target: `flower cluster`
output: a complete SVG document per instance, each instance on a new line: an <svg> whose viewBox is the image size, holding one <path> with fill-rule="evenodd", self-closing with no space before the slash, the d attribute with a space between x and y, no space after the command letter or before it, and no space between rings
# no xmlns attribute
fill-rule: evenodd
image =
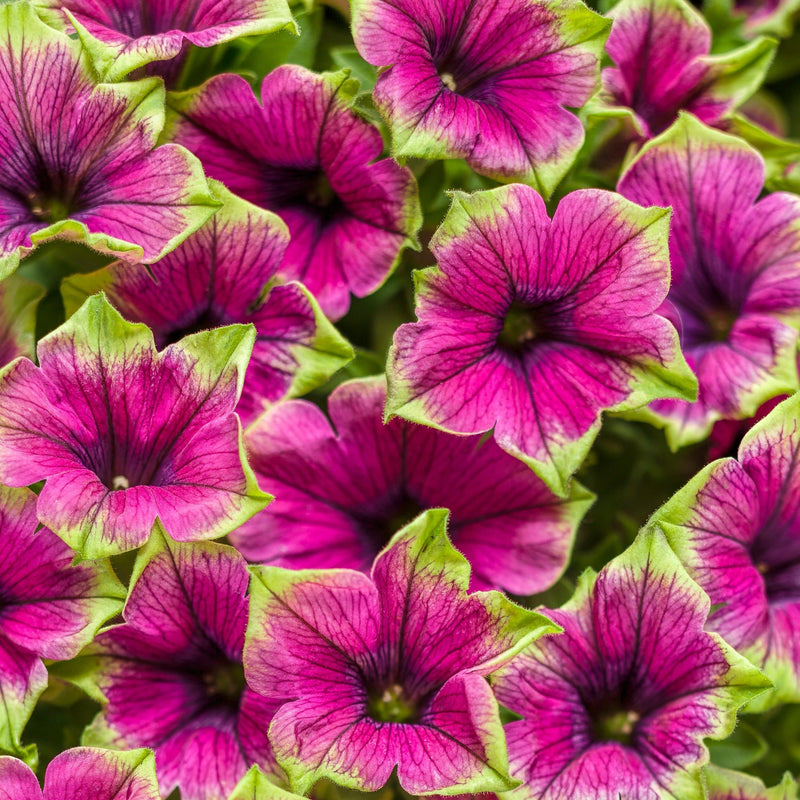
<svg viewBox="0 0 800 800"><path fill-rule="evenodd" d="M790 51L797 0L706 2L700 11L681 0L621 0L591 8L579 0L216 0L13 0L0 4L0 800L339 800L485 796L521 800L798 800L800 693L800 152L790 99L800 67Z"/></svg>

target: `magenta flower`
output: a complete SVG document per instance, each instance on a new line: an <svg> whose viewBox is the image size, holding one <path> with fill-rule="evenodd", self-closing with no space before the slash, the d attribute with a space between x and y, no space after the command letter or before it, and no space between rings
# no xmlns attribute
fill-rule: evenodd
<svg viewBox="0 0 800 800"><path fill-rule="evenodd" d="M252 602L244 659L247 683L262 694L285 699L270 725L270 740L295 792L306 792L318 777L329 776L341 785L370 792L383 786L396 766L401 788L412 794L488 792L508 789L515 784L508 778L504 738L496 703L485 676L514 655L525 643L554 628L540 616L514 605L497 592L467 594L468 565L446 540L446 511L427 511L395 537L376 559L370 576L351 570L292 571L274 567L256 567L251 588Z"/></svg>
<svg viewBox="0 0 800 800"><path fill-rule="evenodd" d="M598 575L584 573L574 598L558 611L546 611L564 630L562 635L534 642L492 679L499 702L523 717L505 727L513 776L524 782L510 797L543 800L675 800L705 800L700 768L709 758L703 738L724 739L734 728L737 709L770 686L761 673L716 635L703 631L709 609L708 598L683 570L661 535L642 533L629 549L608 564Z"/></svg>
<svg viewBox="0 0 800 800"><path fill-rule="evenodd" d="M375 103L391 128L393 153L397 157L464 158L475 171L502 181L524 181L548 196L572 164L585 136L579 119L565 108L581 108L597 88L599 62L609 23L578 2L509 0L498 3L478 3L460 0L352 0L354 38L361 55L373 65L388 68L380 74L374 92Z"/></svg>
<svg viewBox="0 0 800 800"><path fill-rule="evenodd" d="M349 306L349 293L362 297L379 288L392 270L404 245L415 245L415 234L421 221L416 185L412 172L389 159L380 158L384 146L378 130L355 113L352 106L356 86L344 72L318 75L298 66L285 65L275 69L263 80L260 105L246 80L229 74L215 77L195 91L172 96L169 103L176 113L171 124L171 137L198 155L208 174L245 199L279 214L289 227L291 238L279 273L286 279L302 281L316 297L325 313L333 319L343 316Z"/></svg>
<svg viewBox="0 0 800 800"><path fill-rule="evenodd" d="M496 441L504 449L525 460L550 487L564 495L570 476L582 461L600 427L600 411L630 409L658 396L692 397L694 380L680 353L675 329L654 312L666 295L670 278L667 251L668 211L641 208L612 193L593 190L576 191L562 199L551 223L541 197L528 187L515 185L469 196L455 193L453 206L429 245L440 266L416 273L418 322L399 327L390 357L387 413L466 435L493 430Z"/></svg>
<svg viewBox="0 0 800 800"><path fill-rule="evenodd" d="M154 148L164 121L164 89L156 79L133 83L99 84L81 44L43 24L27 2L0 5L0 26L6 32L0 47L0 230L0 279L15 269L21 259L37 245L53 238L80 240L95 249L132 261L154 262L205 221L215 208L198 161L182 148L170 144Z"/></svg>
<svg viewBox="0 0 800 800"><path fill-rule="evenodd" d="M780 405L745 435L739 450L738 461L729 457L710 464L653 516L651 523L662 529L690 574L707 592L715 609L709 619L708 628L717 632L766 673L776 685L773 694L762 698L763 704L800 701L800 641L796 633L800 625L800 471L796 462L799 445L800 399L797 394Z"/></svg>
<svg viewBox="0 0 800 800"><path fill-rule="evenodd" d="M286 227L275 215L247 204L218 185L213 188L225 205L200 229L169 255L150 267L116 263L96 274L72 276L62 287L68 312L80 306L87 296L101 288L125 318L149 325L159 348L196 331L234 323L254 323L256 338L237 411L246 426L268 406L290 395L301 394L321 384L353 357L353 350L324 316L312 295L299 283L272 285L288 242Z"/></svg>
<svg viewBox="0 0 800 800"><path fill-rule="evenodd" d="M38 518L86 559L133 549L148 540L157 518L166 532L178 541L221 537L264 506L269 497L258 490L243 453L239 420L234 412L253 339L253 331L240 325L195 334L157 354L151 333L145 326L126 323L101 295L94 296L61 327L40 341L38 348L40 367L21 357L0 371L0 482L19 487L45 480L37 505Z"/></svg>
<svg viewBox="0 0 800 800"><path fill-rule="evenodd" d="M609 14L613 22L606 49L617 66L602 71L603 91L595 111L604 115L625 117L631 120L639 136L647 138L660 134L674 122L681 110L689 111L708 125L716 125L729 118L736 108L759 88L774 54L776 41L768 39L758 39L743 47L722 55L710 56L711 32L703 17L685 0L621 0Z"/></svg>
<svg viewBox="0 0 800 800"><path fill-rule="evenodd" d="M47 768L43 791L33 771L23 762L7 756L0 756L0 800L99 800L161 800L155 774L152 754L142 750L122 753L83 747L68 750L56 756Z"/></svg>
<svg viewBox="0 0 800 800"><path fill-rule="evenodd" d="M35 329L37 306L45 293L42 286L29 282L14 275L7 278L0 283L0 368L19 356L33 356L35 348Z"/></svg>
<svg viewBox="0 0 800 800"><path fill-rule="evenodd" d="M47 685L47 672L41 659L66 660L74 657L91 639L102 623L120 610L126 592L106 562L97 562L72 565L73 552L47 528L40 528L36 515L36 496L27 489L13 489L0 486L0 654L0 749L8 752L21 753L20 736L38 698Z"/></svg>
<svg viewBox="0 0 800 800"><path fill-rule="evenodd" d="M777 786L767 789L761 781L752 776L717 767L709 767L706 771L706 783L708 791L708 800L796 800L798 788L790 773L786 773L782 782Z"/></svg>
<svg viewBox="0 0 800 800"><path fill-rule="evenodd" d="M159 783L165 797L178 786L183 800L225 800L253 763L275 775L277 769L266 732L277 703L245 686L242 655L248 612L247 588L249 577L244 559L232 548L213 543L176 543L156 534L139 556L134 571L134 580L123 614L125 622L101 632L80 658L80 668L70 677L105 706L83 737L88 743L124 749L148 746L154 750Z"/></svg>
<svg viewBox="0 0 800 800"><path fill-rule="evenodd" d="M49 0L34 0L38 7L52 10L48 16L55 23L76 29L81 40L102 66L104 80L117 81L138 67L147 66L147 73L161 75L171 80L177 77L189 44L206 48L244 36L269 34L281 29L297 30L286 0L200 0L192 3L173 0Z"/></svg>
<svg viewBox="0 0 800 800"><path fill-rule="evenodd" d="M260 486L278 498L269 508L230 534L231 541L248 559L290 568L345 567L368 572L376 555L402 526L425 509L443 507L450 509L449 538L472 565L471 589L504 588L524 596L549 589L566 567L577 525L594 497L577 484L566 501L553 495L525 464L504 452L490 439L482 442L480 437L459 437L396 419L384 426L385 382L382 377L349 382L335 389L328 400L330 423L316 405L302 401L283 403L264 416L247 433L247 450Z"/></svg>
<svg viewBox="0 0 800 800"><path fill-rule="evenodd" d="M751 417L762 403L777 395L798 389L796 357L800 319L800 197L779 191L757 202L765 178L762 158L742 141L707 128L686 114L667 133L647 145L622 177L618 191L638 203L672 206L670 249L673 278L669 294L659 312L670 319L679 330L682 348L699 382L697 403L680 400L657 400L643 414L668 427L670 442L679 445L705 438L716 419Z"/></svg>

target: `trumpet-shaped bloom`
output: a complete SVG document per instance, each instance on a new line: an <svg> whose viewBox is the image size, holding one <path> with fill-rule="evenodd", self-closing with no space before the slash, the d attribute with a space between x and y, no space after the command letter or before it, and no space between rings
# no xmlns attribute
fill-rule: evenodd
<svg viewBox="0 0 800 800"><path fill-rule="evenodd" d="M796 354L800 321L800 197L780 191L756 202L763 185L764 169L762 158L742 141L712 130L685 114L668 132L646 146L621 179L618 191L638 203L672 206L670 249L673 279L667 299L659 312L673 321L679 331L683 351L699 382L698 401L660 400L650 404L647 414L667 425L670 439L679 445L706 437L716 419L751 417L764 401L797 388Z"/></svg>
<svg viewBox="0 0 800 800"><path fill-rule="evenodd" d="M124 588L115 578L108 564L101 562L72 565L73 554L69 547L47 528L37 530L36 497L31 490L0 487L0 698L0 750L19 752L21 732L47 682L47 673L41 659L64 660L72 658L89 642L100 625L120 610L125 594Z"/></svg>
<svg viewBox="0 0 800 800"><path fill-rule="evenodd" d="M199 0L193 3L168 0L35 0L39 7L56 11L51 15L59 22L73 23L86 46L95 52L98 62L104 66L104 77L109 80L118 80L138 67L147 66L147 72L171 79L177 76L183 60L176 57L187 54L187 43L207 48L243 36L268 34L283 28L296 29L286 0ZM90 38L95 37L104 46L96 47Z"/></svg>
<svg viewBox="0 0 800 800"><path fill-rule="evenodd" d="M126 323L101 295L95 295L62 326L38 343L39 368L26 358L17 359L0 372L0 481L16 487L46 481L37 502L38 518L84 557L91 558L136 548L149 538L157 517L168 534L179 541L221 537L265 505L268 497L259 491L242 452L240 423L234 412L253 339L253 329L236 326L198 333L157 353L151 333L144 325Z"/></svg>
<svg viewBox="0 0 800 800"><path fill-rule="evenodd" d="M278 498L270 507L233 532L230 538L248 559L290 568L345 567L369 571L375 556L404 524L426 508L447 507L450 511L449 538L472 565L471 588L504 588L523 596L543 591L551 586L565 569L578 523L593 497L578 485L567 500L556 497L525 464L501 450L491 439L455 436L398 419L382 424L386 382L381 377L350 382L337 388L328 399L329 422L319 408L305 401L284 402L262 417L247 433L247 451L261 487Z"/></svg>
<svg viewBox="0 0 800 800"><path fill-rule="evenodd" d="M272 285L287 246L289 232L277 216L253 206L216 185L215 194L226 202L201 229L152 267L116 263L93 275L75 275L64 284L65 303L70 311L82 303L87 295L102 288L113 305L129 320L148 324L159 348L195 331L236 323L254 323L256 338L237 411L246 425L268 406L290 394L301 394L320 384L353 356L352 349L325 318L312 295L299 283Z"/></svg>
<svg viewBox="0 0 800 800"><path fill-rule="evenodd" d="M387 373L389 381L387 413L466 435L492 430L499 446L526 460L547 484L562 494L600 428L601 410L635 408L658 396L692 397L694 380L680 353L676 331L668 321L654 313L667 294L669 275L667 248L668 213L662 209L643 209L612 193L594 190L577 191L562 199L551 222L540 196L527 186L515 185L469 196L458 193L442 226L429 244L440 266L416 273L418 322L401 326L396 333Z"/></svg>
<svg viewBox="0 0 800 800"><path fill-rule="evenodd" d="M709 599L685 572L661 535L647 532L597 575L585 573L574 598L559 610L545 612L564 628L564 634L535 641L492 679L499 702L523 717L505 727L513 776L524 782L510 797L542 800L705 800L699 768L709 759L703 738L723 738L732 732L737 709L770 685L760 673L717 635L703 630L709 611Z"/></svg>
<svg viewBox="0 0 800 800"><path fill-rule="evenodd" d="M35 333L36 313L39 301L44 295L44 288L24 280L15 275L7 278L0 284L0 368L19 356L32 356L35 348Z"/></svg>
<svg viewBox="0 0 800 800"><path fill-rule="evenodd" d="M93 748L82 747L68 750L55 757L47 768L43 790L33 772L24 762L8 756L0 756L0 800L99 800L161 800L156 779L152 754L144 750L139 750L121 753Z"/></svg>
<svg viewBox="0 0 800 800"><path fill-rule="evenodd" d="M597 89L600 54L608 32L608 22L577 2L518 0L479 3L454 0L353 0L353 37L362 56L373 65L388 68L380 74L372 97L391 128L394 155L433 158L465 158L473 170L499 180L527 182L549 195L571 165L585 135L579 119L564 107L580 108Z"/></svg>
<svg viewBox="0 0 800 800"><path fill-rule="evenodd" d="M485 677L531 640L553 629L542 617L512 604L497 592L467 594L469 565L450 545L445 534L446 512L433 509L397 534L375 561L370 576L349 569L293 571L274 567L255 567L251 593L251 613L244 656L246 681L259 692L284 699L269 728L276 755L298 793L307 791L318 777L331 776L338 784L371 792L384 785L396 767L401 788L413 794L489 792L511 788L497 704Z"/></svg>
<svg viewBox="0 0 800 800"><path fill-rule="evenodd" d="M245 683L241 657L248 614L247 586L249 577L244 559L232 548L214 543L176 543L155 535L139 556L134 572L134 582L123 613L126 622L101 632L81 657L81 670L71 677L105 705L86 733L85 741L120 748L150 747L154 750L160 787L164 796L179 786L183 800L225 800L253 763L275 774L276 768L266 733L276 703L250 689Z"/></svg>
<svg viewBox="0 0 800 800"><path fill-rule="evenodd" d="M617 66L603 69L602 113L630 116L639 135L646 138L660 134L674 122L681 110L689 111L707 124L716 126L731 115L736 108L760 87L777 45L773 40L760 39L724 55L710 56L711 32L701 15L685 0L622 0L610 12L613 22L606 49Z"/></svg>
<svg viewBox="0 0 800 800"><path fill-rule="evenodd" d="M80 240L93 248L132 261L154 262L205 221L215 208L198 161L180 146L168 145L154 147L164 121L164 90L160 80L152 79L134 83L98 84L83 45L43 24L27 2L0 5L0 26L5 33L0 48L0 233L0 279L15 269L21 258L41 242L55 238Z"/></svg>
<svg viewBox="0 0 800 800"><path fill-rule="evenodd" d="M344 72L318 75L298 66L284 65L272 71L263 81L260 104L246 80L233 75L216 76L195 91L172 96L169 103L176 113L170 125L172 138L197 154L210 176L223 182L230 190L253 203L278 213L288 226L291 238L279 272L286 279L302 281L316 297L325 313L332 318L341 317L349 308L349 293L362 297L378 288L391 272L404 245L413 243L421 219L416 184L411 172L390 159L380 159L383 144L379 131L355 113L352 106L356 85Z"/></svg>
<svg viewBox="0 0 800 800"><path fill-rule="evenodd" d="M800 702L800 481L797 454L800 449L800 400L797 395L782 403L744 436L737 460L728 457L709 465L652 517L652 523L663 529L679 558L710 597L715 608L707 624L768 674L776 686L772 696L764 698L764 702Z"/></svg>

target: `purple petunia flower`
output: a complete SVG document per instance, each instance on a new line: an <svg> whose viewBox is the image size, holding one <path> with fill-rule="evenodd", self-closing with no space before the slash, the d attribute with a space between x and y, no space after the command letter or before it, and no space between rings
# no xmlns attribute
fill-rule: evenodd
<svg viewBox="0 0 800 800"><path fill-rule="evenodd" d="M469 196L456 192L451 210L429 244L440 266L416 273L418 322L398 328L387 371L389 382L387 413L457 433L472 434L492 430L498 445L528 462L549 486L562 495L600 428L601 411L638 407L655 397L692 397L695 382L680 352L675 329L654 312L666 295L669 282L667 247L668 212L661 209L643 209L608 191L580 190L562 199L551 222L541 197L527 186L514 185Z"/></svg>
<svg viewBox="0 0 800 800"><path fill-rule="evenodd" d="M716 419L751 417L762 403L779 394L794 391L798 385L796 357L800 319L800 197L782 191L756 202L763 186L764 166L761 157L742 141L707 128L687 114L660 138L648 143L620 180L619 192L641 204L672 205L670 252L673 278L669 294L659 312L670 319L679 331L683 351L698 379L699 391L696 403L679 400L657 400L641 413L667 427L671 444L680 445L705 438Z"/></svg>
<svg viewBox="0 0 800 800"><path fill-rule="evenodd" d="M262 417L247 433L247 450L260 486L278 498L269 508L230 534L231 541L250 560L290 568L344 567L369 571L375 557L401 527L427 508L447 507L451 513L448 532L452 542L471 563L473 589L504 588L523 596L548 589L565 569L577 525L594 497L576 483L568 500L555 497L526 465L504 452L490 439L459 437L397 419L384 426L385 382L383 376L342 384L329 397L330 422L316 406L304 401L284 402Z"/></svg>
<svg viewBox="0 0 800 800"><path fill-rule="evenodd" d="M279 214L289 227L291 238L280 271L283 278L301 280L318 300L325 314L336 320L348 310L350 292L361 298L379 287L392 270L404 245L413 245L421 220L416 184L412 173L389 158L380 159L383 144L379 131L355 113L352 106L356 84L343 72L318 75L298 66L286 65L274 69L263 81L260 104L246 81L234 75L219 75L194 91L171 96L169 105L176 112L170 124L170 137L198 155L208 174L245 199Z"/></svg>
<svg viewBox="0 0 800 800"><path fill-rule="evenodd" d="M393 151L395 157L464 158L475 171L502 181L524 181L548 196L572 164L585 136L579 119L564 107L581 108L597 88L600 55L608 32L608 22L574 0L500 0L476 3L465 0L353 0L353 37L362 56L374 66L389 67L380 73L374 92L374 102L391 127Z"/></svg>
<svg viewBox="0 0 800 800"><path fill-rule="evenodd" d="M765 704L800 701L800 483L797 455L800 445L800 397L796 394L781 404L744 436L737 460L728 457L710 464L654 515L650 523L662 529L690 574L708 593L715 608L707 626L716 631L766 673L775 683L775 691L762 699Z"/></svg>
<svg viewBox="0 0 800 800"><path fill-rule="evenodd" d="M640 137L647 138L660 134L674 122L681 110L689 111L708 125L717 125L728 118L738 106L759 88L774 54L776 41L761 38L723 55L709 55L712 33L702 16L685 0L621 0L609 14L613 22L606 49L617 66L602 70L603 91L594 110L604 115L628 117Z"/></svg>
<svg viewBox="0 0 800 800"><path fill-rule="evenodd" d="M170 80L177 77L190 44L202 47L210 47L244 36L269 34L282 29L297 30L286 0L198 0L194 3L173 0L33 0L39 8L51 10L47 20L75 29L84 44L95 56L106 80L119 80L136 68L146 66L149 74L161 75ZM97 46L93 38L103 45Z"/></svg>
<svg viewBox="0 0 800 800"><path fill-rule="evenodd" d="M733 730L737 709L770 686L763 675L718 636L703 631L709 609L708 598L681 567L662 535L643 532L629 549L596 575L585 573L572 600L557 611L546 611L564 630L563 634L534 642L492 678L499 702L523 717L505 727L513 776L524 781L509 797L542 800L676 800L705 800L699 768L709 759L703 738L724 738Z"/></svg>
<svg viewBox="0 0 800 800"><path fill-rule="evenodd" d="M196 158L176 145L154 147L164 121L164 91L160 80L152 79L134 83L98 84L82 44L44 25L26 2L0 5L0 26L6 32L0 47L0 218L0 279L15 269L21 258L37 245L53 238L80 240L94 249L132 261L155 262L207 219L215 206Z"/></svg>
<svg viewBox="0 0 800 800"><path fill-rule="evenodd" d="M497 706L485 676L514 655L525 643L554 628L543 618L510 603L498 592L466 594L469 572L466 561L450 545L445 534L446 512L432 509L399 533L376 559L370 576L351 570L286 570L275 567L255 567L251 595L251 612L244 657L246 681L259 692L285 699L270 725L270 739L295 791L306 792L318 777L329 776L341 785L372 792L385 784L396 767L401 788L412 794L490 792L513 787L507 775L505 744Z"/></svg>
<svg viewBox="0 0 800 800"><path fill-rule="evenodd" d="M161 800L155 774L152 754L144 750L129 751L124 753L82 747L68 750L55 757L47 767L43 791L32 770L23 762L9 756L0 756L0 800L95 800Z"/></svg>
<svg viewBox="0 0 800 800"><path fill-rule="evenodd" d="M19 753L21 732L47 682L47 672L41 659L64 660L72 658L89 642L102 623L120 610L126 592L106 562L72 565L73 554L69 547L47 528L38 529L35 494L27 489L0 488L0 695L0 750Z"/></svg>
<svg viewBox="0 0 800 800"><path fill-rule="evenodd" d="M264 506L269 498L258 490L243 454L239 419L234 413L253 340L253 330L240 325L194 334L157 354L149 328L125 322L101 295L95 295L63 325L38 343L39 367L22 357L0 371L0 482L19 487L45 480L37 505L38 518L87 559L136 548L147 540L158 518L165 531L178 541L221 537Z"/></svg>
<svg viewBox="0 0 800 800"><path fill-rule="evenodd" d="M290 395L302 394L327 380L335 371L353 357L353 350L321 312L313 296L299 283L272 285L289 239L285 225L275 215L246 203L216 184L214 193L225 203L205 225L171 253L150 267L116 263L95 274L72 276L61 286L68 312L78 307L89 294L101 289L125 318L149 325L160 348L196 331L234 323L254 323L257 334L237 411L246 426L268 406Z"/></svg>
<svg viewBox="0 0 800 800"><path fill-rule="evenodd" d="M80 669L70 677L105 706L83 737L88 743L121 748L148 747L154 750L160 787L164 796L179 786L183 800L225 800L253 763L280 777L266 733L277 703L245 686L242 655L248 612L247 588L249 577L244 559L234 549L214 543L176 543L156 534L140 554L134 569L134 580L123 614L125 622L101 632L80 658Z"/></svg>

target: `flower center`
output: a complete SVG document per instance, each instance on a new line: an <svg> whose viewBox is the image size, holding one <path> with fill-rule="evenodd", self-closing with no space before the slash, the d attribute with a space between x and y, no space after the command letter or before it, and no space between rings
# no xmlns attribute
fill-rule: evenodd
<svg viewBox="0 0 800 800"><path fill-rule="evenodd" d="M327 177L324 172L320 171L313 176L309 184L306 194L306 199L309 204L321 209L328 209L337 199L336 195Z"/></svg>
<svg viewBox="0 0 800 800"><path fill-rule="evenodd" d="M416 721L418 717L418 710L416 704L406 696L402 686L395 683L370 693L368 699L367 713L374 720L381 722L408 723Z"/></svg>
<svg viewBox="0 0 800 800"><path fill-rule="evenodd" d="M115 475L111 481L111 487L112 491L128 489L130 486L130 482L128 478L124 475Z"/></svg>
<svg viewBox="0 0 800 800"><path fill-rule="evenodd" d="M404 492L401 496L381 503L377 509L367 510L361 513L353 513L364 536L367 554L367 562L370 563L373 558L390 540L394 534L414 519L427 508Z"/></svg>
<svg viewBox="0 0 800 800"><path fill-rule="evenodd" d="M593 716L592 723L592 736L595 741L602 742L615 741L625 745L630 745L634 729L640 718L639 714L632 710L614 710Z"/></svg>
<svg viewBox="0 0 800 800"><path fill-rule="evenodd" d="M203 673L202 680L210 699L215 705L237 706L246 685L242 664L226 661Z"/></svg>
<svg viewBox="0 0 800 800"><path fill-rule="evenodd" d="M536 337L541 335L544 331L541 321L537 317L535 310L522 304L514 302L507 311L502 328L498 337L498 344L507 350L518 351L527 347Z"/></svg>
<svg viewBox="0 0 800 800"><path fill-rule="evenodd" d="M448 89L453 92L457 92L457 85L454 77L451 72L444 71L438 74L444 86Z"/></svg>
<svg viewBox="0 0 800 800"><path fill-rule="evenodd" d="M705 321L707 325L710 340L718 342L728 341L729 335L737 317L736 313L732 309L725 307L717 307L707 311L705 315Z"/></svg>
<svg viewBox="0 0 800 800"><path fill-rule="evenodd" d="M163 342L161 346L165 346L176 343L186 336L191 334L210 329L226 324L227 320L225 320L209 308L196 315L196 317L185 324L170 331L163 338Z"/></svg>
<svg viewBox="0 0 800 800"><path fill-rule="evenodd" d="M762 577L767 600L770 605L780 605L800 602L800 535L790 530L783 530L770 527L760 533L751 547L750 554L753 563Z"/></svg>
<svg viewBox="0 0 800 800"><path fill-rule="evenodd" d="M33 216L38 220L50 224L67 219L71 214L70 206L67 202L57 197L40 192L31 192L27 196L28 205Z"/></svg>

